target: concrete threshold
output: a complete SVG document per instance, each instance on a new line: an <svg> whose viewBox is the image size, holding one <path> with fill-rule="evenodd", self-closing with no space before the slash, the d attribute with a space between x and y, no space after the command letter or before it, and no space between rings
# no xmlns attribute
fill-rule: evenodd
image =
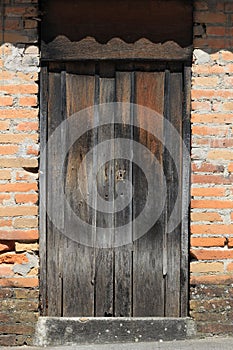
<svg viewBox="0 0 233 350"><path fill-rule="evenodd" d="M130 318L120 317L40 317L37 324L34 342L35 346L71 346L81 344L99 344L128 343L133 343L159 341L183 340L195 337L196 333L196 329L195 322L189 318L169 318L147 317L134 317Z"/></svg>

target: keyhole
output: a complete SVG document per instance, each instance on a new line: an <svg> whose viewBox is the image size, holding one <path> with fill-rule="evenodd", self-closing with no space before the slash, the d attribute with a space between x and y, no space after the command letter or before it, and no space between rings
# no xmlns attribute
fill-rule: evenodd
<svg viewBox="0 0 233 350"><path fill-rule="evenodd" d="M124 179L124 175L126 171L121 169L117 171L116 174L116 179L120 181L122 181Z"/></svg>

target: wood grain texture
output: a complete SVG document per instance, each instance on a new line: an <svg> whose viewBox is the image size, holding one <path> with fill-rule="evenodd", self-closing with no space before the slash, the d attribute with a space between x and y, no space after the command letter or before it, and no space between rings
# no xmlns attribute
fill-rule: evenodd
<svg viewBox="0 0 233 350"><path fill-rule="evenodd" d="M60 265L60 257L62 253L60 249L60 242L62 239L62 235L51 221L48 219L47 228L48 231L47 236L47 280L49 283L47 290L48 308L47 314L50 316L62 316L62 283ZM47 198L48 206L50 206L50 212L53 211L54 215L54 221L58 219L61 223L64 217L64 210L63 203L57 203L56 200L55 193L60 187L57 174L61 163L61 152L57 152L59 145L54 145L48 155L47 177L48 181L47 188ZM63 120L62 105L62 78L60 73L49 73L49 89L48 112L48 138Z"/></svg>
<svg viewBox="0 0 233 350"><path fill-rule="evenodd" d="M192 45L185 48L180 47L177 43L170 41L163 44L155 44L146 39L141 39L133 43L127 43L118 38L114 38L105 44L100 44L93 38L85 38L78 42L72 42L64 36L59 36L53 41L47 44L42 41L42 59L47 61L54 60L72 61L75 60L108 60L138 59L147 60L159 60L182 61L189 61L192 54Z"/></svg>
<svg viewBox="0 0 233 350"><path fill-rule="evenodd" d="M133 257L133 316L164 316L164 292L163 269L163 241L164 223L163 218L156 222L154 226L144 235L135 242ZM159 73L135 72L135 102L140 105L146 106L162 114L164 106L164 73ZM136 190L133 202L133 211L134 219L143 210L147 199L147 190L146 179L142 177L141 169L133 167L133 183ZM162 164L163 147L155 138L151 136L143 129L139 129L134 134L134 140L145 146L157 157L158 161ZM153 195L155 199L154 205L156 205L156 197L159 189L154 173L147 174L148 178L152 184L155 180L154 187L149 190L154 191ZM139 126L141 118L146 118L146 113L140 109L135 116L138 120ZM140 235L139 229L134 223L134 237ZM158 134L163 133L163 124L158 125ZM162 172L158 181L162 183ZM153 161L153 155L150 161L148 158L147 162ZM151 127L147 125L147 131Z"/></svg>
<svg viewBox="0 0 233 350"><path fill-rule="evenodd" d="M166 263L167 267L165 279L165 316L180 317L180 288L178 287L180 282L180 262L181 240L180 228L181 218L181 206L178 207L174 213L174 207L177 200L181 203L181 194L182 168L181 160L182 148L182 108L183 88L182 73L171 73L166 70L165 89L165 117L170 124L175 128L180 136L179 140L175 142L174 141L171 128L164 128L165 140L164 167L166 178L167 190L166 213L167 221L171 222L172 217L174 227L172 232L168 232L165 229L166 253ZM179 225L176 227L175 221L177 220L177 216L180 220ZM173 157L172 159L168 149L173 149Z"/></svg>
<svg viewBox="0 0 233 350"><path fill-rule="evenodd" d="M94 315L94 248L85 246L78 243L80 232L76 231L77 243L66 238L66 244L64 248L64 259L63 302L64 316L87 316ZM71 147L67 158L65 194L73 210L78 217L85 222L92 224L92 211L90 207L84 199L91 190L92 185L88 180L88 172L92 172L92 164L83 164L85 155L94 146L94 140L92 132L86 132ZM67 114L68 118L80 111L94 105L95 81L95 75L87 75L87 69L85 74L66 74L66 94ZM78 65L77 70L83 72L84 67ZM90 111L85 112L86 117L91 118ZM66 213L65 218L67 222L70 218L69 213ZM79 168L81 162L83 166L81 170ZM79 171L80 176L77 175Z"/></svg>
<svg viewBox="0 0 233 350"><path fill-rule="evenodd" d="M109 147L106 151L110 154L111 161L106 162L99 170L97 176L97 189L100 196L105 202L107 206L108 212L101 211L101 204L97 197L97 206L98 210L96 214L96 241L97 247L102 245L108 248L103 249L96 249L96 265L95 288L95 316L113 316L114 310L113 299L114 301L114 279L113 275L114 267L114 253L113 248L114 236L108 228L114 228L114 199L115 195L114 190L114 145L113 141L114 137L114 124L107 124L98 129L97 144L109 139L112 140ZM106 77L111 66L101 71L101 77L97 77L98 81L98 102L101 104L115 101L115 79ZM97 164L105 155L97 151ZM102 114L106 113L103 107L102 109ZM105 228L104 232L99 228ZM98 118L101 118L101 114L99 114Z"/></svg>
<svg viewBox="0 0 233 350"><path fill-rule="evenodd" d="M65 162L65 195L73 210L82 220L92 225L93 248L74 242L58 232L47 218L47 238L43 240L42 257L47 254L47 264L42 274L47 275L47 288L44 283L44 308L48 297L48 316L173 316L186 316L188 295L187 283L188 255L188 218L171 233L167 234L167 224L177 196L181 198L180 202L188 204L189 187L184 186L181 194L178 190L177 181L181 177L183 182L189 180L188 172L182 172L182 168L188 165L188 158L182 159L182 147L172 139L168 129L164 128L163 117L156 127L159 137L164 138L165 145L173 148L178 165L178 171L171 157L157 138L140 126L146 122L146 129L150 131L152 119L140 108L123 106L113 112L112 119L119 113L121 123L105 125L83 134L70 149ZM42 123L44 129L48 128L48 137L65 118L69 118L75 113L95 104L118 101L135 103L157 111L173 124L179 133L184 135L187 147L190 141L189 126L189 87L190 71L187 67L183 75L181 65L168 65L155 67L155 63L127 62L85 62L52 63L48 75L48 109L47 126ZM154 200L147 215L153 215L156 210L156 203L161 200L159 191L163 184L163 172L165 173L167 185L167 202L161 216L149 231L141 237L140 227L134 222L126 233L126 241L132 243L113 249L117 234L110 234L109 228L113 227L117 228L130 222L137 217L146 205L148 188L146 175L153 185L149 190ZM47 187L47 201L50 208L56 208L55 217L62 218L64 225L64 233L70 218L68 212L64 212L63 203L54 203L56 197L52 191L59 186L56 175L64 151L58 144L48 158L47 180L54 179L53 186ZM85 155L95 146L107 140L110 144L108 151L112 159L99 169L96 179L98 192L112 213L106 213L101 207L100 198L92 198L98 209L98 213L86 203L84 197L91 193L95 184L94 171L104 154L95 150L91 161L85 164ZM116 158L117 146L112 139L119 138L133 139L149 149L151 157L143 153L139 155L149 170L145 175L137 165L133 164L136 148L131 149L132 161ZM115 206L113 199L120 195L133 197L133 201L124 209L114 214ZM101 117L96 107L94 116L87 114L88 123L98 122ZM127 193L123 184L128 181L133 182L133 193ZM43 112L47 110L46 89L43 93L44 106ZM154 156L160 166L160 170L153 168ZM131 127L134 117L140 127ZM76 177L82 162L81 177ZM176 215L180 216L183 208L179 207ZM105 249L98 248L102 244L106 245ZM183 85L184 89L185 105L183 101ZM101 228L106 228L104 235ZM64 135L61 131L61 140ZM45 249L47 243L47 253Z"/></svg>
<svg viewBox="0 0 233 350"><path fill-rule="evenodd" d="M122 247L115 249L115 316L132 316L132 237L132 224L130 224L128 230L124 236L125 241L130 243ZM126 198L129 203L124 209L116 213L114 225L116 227L128 224L132 222L132 191L128 191L127 181L132 182L132 162L128 159L115 159L115 186L117 195L123 200ZM116 72L116 101L130 103L132 98L133 80L133 73L125 72ZM130 107L121 105L117 109L117 113L119 113L122 123L120 124L115 124L115 138L125 138L132 139L133 135L133 127L131 126L132 110ZM117 152L116 146L114 151Z"/></svg>

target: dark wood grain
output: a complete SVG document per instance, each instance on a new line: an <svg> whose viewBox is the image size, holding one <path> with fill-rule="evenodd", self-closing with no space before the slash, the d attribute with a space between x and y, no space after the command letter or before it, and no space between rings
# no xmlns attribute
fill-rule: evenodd
<svg viewBox="0 0 233 350"><path fill-rule="evenodd" d="M94 248L85 246L77 243L80 239L82 233L77 231L76 243L68 238L64 250L64 262L63 301L64 316L94 316ZM76 215L85 222L92 224L92 210L85 200L87 193L92 191L90 182L87 175L91 176L92 168L92 164L87 164L83 165L85 154L93 147L94 139L92 133L84 133L73 145L70 149L67 159L66 178L65 195ZM66 94L67 114L68 118L80 111L86 108L94 105L95 79L95 75L67 74L66 79ZM86 111L85 118L91 118L91 111ZM70 220L69 212L65 214L65 220ZM84 68L78 65L77 70L83 72ZM78 168L82 162L82 171ZM77 113L76 118L80 118ZM78 179L78 170L80 174ZM87 74L87 66L85 69Z"/></svg>
<svg viewBox="0 0 233 350"><path fill-rule="evenodd" d="M127 200L130 204L115 214L115 227L121 226L129 224L129 228L123 237L128 244L115 249L115 316L131 316L132 312L132 191L128 191L129 187L125 181L132 183L132 162L128 159L115 159L115 185L117 194L122 199L127 198ZM133 82L133 73L125 72L116 72L116 101L129 103L131 102ZM117 108L121 121L121 124L115 124L115 138L123 138L132 139L133 135L133 127L131 126L132 110L130 107L122 105ZM117 146L115 146L115 152L117 152Z"/></svg>
<svg viewBox="0 0 233 350"><path fill-rule="evenodd" d="M165 89L165 117L177 131L180 136L179 140L174 142L173 134L170 127L165 128L164 133L165 137L165 147L167 147L165 151L164 167L165 171L167 188L166 213L167 221L172 222L174 227L172 232L165 232L166 248L166 258L167 272L165 278L166 287L165 304L165 316L180 317L180 290L179 286L180 276L180 261L181 239L180 228L181 222L181 206L177 207L174 213L174 207L177 200L181 204L181 193L182 171L181 164L182 142L182 108L183 88L182 73L171 73L166 70ZM173 149L173 158L169 153L168 149ZM179 224L177 227L176 222L177 218L180 218Z"/></svg>
<svg viewBox="0 0 233 350"><path fill-rule="evenodd" d="M48 219L47 230L48 230L47 237L47 262L48 266L47 273L47 279L49 283L47 290L48 308L48 316L62 316L62 283L60 267L61 267L59 263L62 252L60 249L60 242L62 239L62 235L51 221ZM54 215L54 220L58 219L61 220L64 216L64 210L63 203L58 203L57 204L55 194L59 187L57 172L59 171L61 164L61 157L62 153L56 151L59 149L59 145L54 145L53 149L48 154L47 179L48 177L47 196L48 206L50 206L50 211L53 211ZM49 89L48 112L48 138L58 126L63 121L62 106L62 83L61 74L57 73L49 73ZM57 298L54 298L55 294Z"/></svg>
<svg viewBox="0 0 233 350"><path fill-rule="evenodd" d="M55 217L62 218L64 225L62 234L57 230L42 211L41 226L48 234L42 238L42 275L44 279L41 285L43 306L45 310L47 294L48 309L47 316L170 316L174 317L187 315L188 288L188 215L185 211L184 221L172 233L167 233L167 224L177 196L182 204L177 210L176 216L180 216L189 203L189 172L181 170L190 165L188 155L182 160L182 146L173 139L169 130L164 128L164 118L155 126L159 136L164 137L165 146L172 148L178 165L178 171L171 156L162 143L149 132L152 127L152 118L147 118L147 114L138 107L123 107L114 110L113 118L119 113L121 123L102 126L84 134L73 145L70 149L65 162L65 195L73 210L82 220L92 225L93 243L94 248L85 246L65 237L64 233L70 219L69 212L64 212L64 203L54 203L56 197L53 191L59 186L56 175L65 151L58 145L48 156L47 163L41 165L46 171L46 177L53 184L47 187L47 196L48 208L56 210ZM189 120L190 92L190 68L186 67L184 75L180 65L166 65L167 69L165 74L165 66L146 63L132 62L126 63L124 68L123 62L84 62L50 63L50 74L44 69L41 124L48 138L61 122L75 113L95 104L118 101L131 102L153 109L170 121L183 137L188 148L190 140ZM151 229L142 236L136 223L128 227L125 238L127 243L135 242L113 249L118 237L109 230L113 227L117 228L132 221L143 210L147 200L147 185L146 176L155 185L149 190L155 200L151 207L148 215L153 215L160 197L159 190L163 183L162 172L166 175L167 189L167 200L164 211ZM142 153L141 157L150 170L147 175L131 161L114 157L118 150L112 138L120 138L133 139L150 150L151 156ZM99 169L96 179L92 177L99 160L103 159L104 153L93 151L93 158L90 163L85 164L85 155L89 150L107 140L111 143L108 149L112 159ZM99 195L114 213L105 213L98 198L93 198L93 202L99 210L92 209L85 201L82 194L91 193L96 180ZM119 194L123 197L132 196L134 201L125 208L114 214L115 207L114 200ZM101 116L96 108L94 117L87 112L87 119L91 118L89 124L100 121ZM124 181L133 182L133 193L126 193ZM158 172L152 167L154 156L162 168ZM179 177L183 183L182 195L179 191L178 181ZM130 126L134 119L139 124L138 128ZM82 162L82 169L79 179L77 175ZM47 125L45 121L48 100L48 110ZM44 181L42 177L42 188L46 192ZM48 90L46 86L46 74L48 74ZM136 156L134 147L131 155ZM59 139L64 137L62 130ZM80 234L77 230L77 240Z"/></svg>
<svg viewBox="0 0 233 350"><path fill-rule="evenodd" d="M159 219L152 228L144 235L135 242L133 261L133 316L164 316L164 292L163 269L163 242L164 222ZM163 113L164 103L164 73L151 73L137 72L135 75L135 103L145 106L154 110L161 114ZM147 189L145 179L143 181L142 174L137 167L133 167L133 182L135 190L133 205L133 214L135 219L143 209L147 199ZM163 149L161 144L155 139L149 136L144 129L139 129L134 135L134 139L147 147L157 158L161 165ZM135 116L138 120L139 126L141 118L146 118L145 112L139 110ZM154 183L154 188L150 191L154 190L155 206L157 194L159 188L158 183ZM162 122L158 127L158 132L162 137L163 127ZM151 173L148 176L152 184L155 179L155 174ZM138 227L134 225L134 236L139 236L141 232L137 232ZM150 130L149 120L148 118L147 130ZM159 180L162 184L162 173Z"/></svg>
<svg viewBox="0 0 233 350"><path fill-rule="evenodd" d="M97 249L96 250L96 266L95 289L95 316L113 316L114 308L113 302L114 298L113 294L114 292L113 283L114 279L113 275L114 267L114 253L112 248L113 244L114 236L108 228L114 228L114 146L113 141L105 152L109 151L111 156L111 161L107 162L98 170L97 179L97 189L100 196L105 202L109 211L110 212L102 211L100 203L97 198L96 229L96 247L106 247ZM97 99L100 104L111 102L114 102L115 96L115 78L97 77L98 81L98 88L95 93L99 93ZM114 124L109 124L98 129L97 144L99 144L105 140L114 138ZM101 160L104 155L97 151L97 165L99 159ZM106 71L102 71L102 76L107 76ZM105 113L104 106L102 110L103 115ZM101 114L97 117L101 118ZM104 232L101 228L105 228Z"/></svg>
<svg viewBox="0 0 233 350"><path fill-rule="evenodd" d="M192 53L192 46L184 48L181 47L176 43L172 41L166 42L162 44L155 44L146 39L141 39L133 43L127 43L118 38L114 38L106 44L100 44L93 38L85 38L78 42L72 42L64 36L60 36L50 43L46 44L42 41L42 59L47 61L54 60L72 61L75 60L104 60L108 59L113 60L134 59L153 60L189 61Z"/></svg>

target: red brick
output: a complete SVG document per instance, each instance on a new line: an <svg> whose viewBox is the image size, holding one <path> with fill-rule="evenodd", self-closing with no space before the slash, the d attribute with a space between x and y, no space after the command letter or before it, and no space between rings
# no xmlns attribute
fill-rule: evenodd
<svg viewBox="0 0 233 350"><path fill-rule="evenodd" d="M224 247L226 242L225 238L219 237L220 238L210 237L191 237L191 246L194 247Z"/></svg>
<svg viewBox="0 0 233 350"><path fill-rule="evenodd" d="M13 104L13 98L9 96L0 96L0 106L12 106Z"/></svg>
<svg viewBox="0 0 233 350"><path fill-rule="evenodd" d="M20 205L22 206L4 206L0 207L0 216L4 217L9 216L9 217L18 216L33 216L38 214L38 207L36 206L24 206Z"/></svg>
<svg viewBox="0 0 233 350"><path fill-rule="evenodd" d="M229 51L223 51L221 52L222 58L223 60L228 61L233 61L233 53Z"/></svg>
<svg viewBox="0 0 233 350"><path fill-rule="evenodd" d="M38 111L35 109L3 109L5 110L1 110L1 118L10 119L36 119L38 116Z"/></svg>
<svg viewBox="0 0 233 350"><path fill-rule="evenodd" d="M200 260L216 260L229 259L233 259L233 250L228 249L228 250L221 249L216 250L208 249L192 249L191 252L192 255L195 259Z"/></svg>
<svg viewBox="0 0 233 350"><path fill-rule="evenodd" d="M205 175L193 174L192 177L192 183L199 184L232 184L233 179L232 176L225 177L221 175Z"/></svg>
<svg viewBox="0 0 233 350"><path fill-rule="evenodd" d="M16 203L30 203L34 204L37 203L38 199L38 195L36 194L17 194L16 193L15 198Z"/></svg>
<svg viewBox="0 0 233 350"><path fill-rule="evenodd" d="M18 264L27 263L28 261L28 259L25 254L7 253L5 253L0 255L0 264L4 263L7 264L13 264L17 263Z"/></svg>
<svg viewBox="0 0 233 350"><path fill-rule="evenodd" d="M11 179L11 171L9 170L0 170L0 180L7 180Z"/></svg>
<svg viewBox="0 0 233 350"><path fill-rule="evenodd" d="M218 77L194 77L193 80L193 86L199 86L204 88L207 87L211 87L215 88L217 86L218 82Z"/></svg>
<svg viewBox="0 0 233 350"><path fill-rule="evenodd" d="M191 207L194 208L198 208L215 209L232 209L233 207L233 201L229 200L223 201L225 200L192 200L191 203Z"/></svg>
<svg viewBox="0 0 233 350"><path fill-rule="evenodd" d="M9 277L14 275L14 271L13 273L11 266L7 265L0 265L0 276L3 277Z"/></svg>
<svg viewBox="0 0 233 350"><path fill-rule="evenodd" d="M222 221L222 218L220 214L216 212L194 212L192 213L191 214L191 220L192 222L205 221L213 222L216 221Z"/></svg>
<svg viewBox="0 0 233 350"><path fill-rule="evenodd" d="M14 183L0 184L0 192L24 192L33 191L37 191L38 189L37 183L25 183L19 182L21 183Z"/></svg>
<svg viewBox="0 0 233 350"><path fill-rule="evenodd" d="M194 22L203 23L211 23L215 24L219 23L222 24L226 23L227 18L225 14L221 13L216 13L206 12L200 12L196 11L195 13L194 11Z"/></svg>
<svg viewBox="0 0 233 350"><path fill-rule="evenodd" d="M210 123L224 123L222 124L229 123L233 123L233 114L224 114L220 113L218 114L214 113L206 114L199 114L193 113L191 118L193 123L205 123L203 124ZM233 86L233 82L232 80L232 84Z"/></svg>
<svg viewBox="0 0 233 350"><path fill-rule="evenodd" d="M13 287L20 288L18 287L27 288L33 288L38 287L38 278L30 277L25 278L21 277L17 277L19 278L10 278L0 279L0 287Z"/></svg>
<svg viewBox="0 0 233 350"><path fill-rule="evenodd" d="M221 126L215 127L216 126L211 127L201 126L192 126L192 133L198 135L204 136L209 135L226 135L228 132L229 128L227 126L225 127Z"/></svg>
<svg viewBox="0 0 233 350"><path fill-rule="evenodd" d="M224 27L207 26L207 35L218 36L224 36L226 31Z"/></svg>
<svg viewBox="0 0 233 350"><path fill-rule="evenodd" d="M215 224L211 224L207 225L191 225L191 233L196 234L233 234L233 225L225 225L219 224L213 225Z"/></svg>
<svg viewBox="0 0 233 350"><path fill-rule="evenodd" d="M33 96L29 97L23 97L19 98L19 104L22 106L37 106L37 98L36 96Z"/></svg>
<svg viewBox="0 0 233 350"><path fill-rule="evenodd" d="M10 125L9 121L0 121L0 130L4 131L9 129ZM2 118L2 112L1 110L1 115L0 115Z"/></svg>
<svg viewBox="0 0 233 350"><path fill-rule="evenodd" d="M36 84L32 84L28 85L24 84L19 84L17 85L0 85L0 91L3 92L10 94L18 94L19 92L22 94L37 94L38 92L38 85Z"/></svg>
<svg viewBox="0 0 233 350"><path fill-rule="evenodd" d="M215 159L224 160L233 160L233 151L231 150L227 150L223 149L225 150L212 150L208 152L208 159L210 159L217 160Z"/></svg>
<svg viewBox="0 0 233 350"><path fill-rule="evenodd" d="M8 194L0 194L0 203L3 204L5 200L6 201L8 200L12 197Z"/></svg>
<svg viewBox="0 0 233 350"><path fill-rule="evenodd" d="M18 151L18 146L13 145L9 145L1 146L0 144L0 155L9 155L16 154Z"/></svg>
<svg viewBox="0 0 233 350"><path fill-rule="evenodd" d="M204 162L203 162L200 164L193 163L192 166L193 173L194 172L203 172L216 173L220 173L224 172L224 166L220 165L215 165L210 163Z"/></svg>
<svg viewBox="0 0 233 350"><path fill-rule="evenodd" d="M224 196L225 192L225 189L223 188L216 187L206 188L200 187L202 188L194 188L194 186L191 190L191 195L194 196L202 196L206 197L207 196L211 197L218 196Z"/></svg>
<svg viewBox="0 0 233 350"><path fill-rule="evenodd" d="M231 284L233 281L233 280L232 276L219 274L220 275L205 275L195 276L191 276L190 283L192 285L204 284L221 285Z"/></svg>
<svg viewBox="0 0 233 350"><path fill-rule="evenodd" d="M19 123L16 129L19 131L37 131L38 129L38 122L21 122L23 123Z"/></svg>
<svg viewBox="0 0 233 350"><path fill-rule="evenodd" d="M10 231L4 230L0 230L0 239L3 240L9 240L28 241L33 241L37 240L39 236L37 228L32 230L8 230Z"/></svg>
<svg viewBox="0 0 233 350"><path fill-rule="evenodd" d="M20 144L29 140L36 141L34 142L38 141L38 135L36 134L10 134L6 133L8 134L0 134L0 143L9 143Z"/></svg>

